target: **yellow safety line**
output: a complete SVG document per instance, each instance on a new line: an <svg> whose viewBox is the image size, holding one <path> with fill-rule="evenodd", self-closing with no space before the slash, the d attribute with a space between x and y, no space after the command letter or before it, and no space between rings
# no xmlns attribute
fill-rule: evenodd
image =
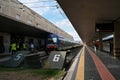
<svg viewBox="0 0 120 80"><path fill-rule="evenodd" d="M80 61L79 62L77 71L76 76L76 80L84 80L84 52L85 48L84 46L82 53L80 57Z"/></svg>

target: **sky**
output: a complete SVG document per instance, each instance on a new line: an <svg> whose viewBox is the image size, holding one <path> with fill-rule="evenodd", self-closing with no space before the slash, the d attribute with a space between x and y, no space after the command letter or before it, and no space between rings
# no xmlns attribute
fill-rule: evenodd
<svg viewBox="0 0 120 80"><path fill-rule="evenodd" d="M68 34L72 35L75 41L81 41L81 40L74 28L70 22L67 17L64 13L63 10L62 10L57 2L58 1L52 0L17 0L19 1L33 10L42 16L46 19L54 24L61 29L68 33Z"/></svg>

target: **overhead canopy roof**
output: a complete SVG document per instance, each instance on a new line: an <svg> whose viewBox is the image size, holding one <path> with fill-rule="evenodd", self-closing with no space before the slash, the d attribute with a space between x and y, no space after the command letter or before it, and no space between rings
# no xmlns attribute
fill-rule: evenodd
<svg viewBox="0 0 120 80"><path fill-rule="evenodd" d="M97 38L98 35L95 32L95 27L96 23L107 23L105 22L111 23L115 20L119 18L120 16L120 0L57 0L60 5L63 9L66 14L76 30L84 42L88 42L92 40ZM104 33L105 36L108 33Z"/></svg>
<svg viewBox="0 0 120 80"><path fill-rule="evenodd" d="M9 18L8 17L1 14L0 17L0 32L3 32L13 34L19 35L30 36L42 38L45 38L47 36L48 32L38 29L33 26L26 24L16 20Z"/></svg>

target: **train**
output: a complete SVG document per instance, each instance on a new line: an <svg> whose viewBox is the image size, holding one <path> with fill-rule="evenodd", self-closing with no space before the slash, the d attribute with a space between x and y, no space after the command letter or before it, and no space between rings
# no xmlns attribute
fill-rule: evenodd
<svg viewBox="0 0 120 80"><path fill-rule="evenodd" d="M54 51L52 50L56 51L67 50L72 48L75 47L79 46L79 43L75 42L76 41L71 41L70 39L60 36L59 36L56 34L51 33L47 36L46 41L46 50L49 51Z"/></svg>

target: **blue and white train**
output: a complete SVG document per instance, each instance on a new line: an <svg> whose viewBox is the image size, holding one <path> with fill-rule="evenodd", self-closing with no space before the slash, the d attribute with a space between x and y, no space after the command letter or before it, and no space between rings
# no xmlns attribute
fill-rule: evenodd
<svg viewBox="0 0 120 80"><path fill-rule="evenodd" d="M66 38L59 36L55 34L52 34L52 33L48 35L46 41L46 50L51 51L56 50L60 51L61 50L67 50L74 47L78 46L79 44L74 41L72 41Z"/></svg>

